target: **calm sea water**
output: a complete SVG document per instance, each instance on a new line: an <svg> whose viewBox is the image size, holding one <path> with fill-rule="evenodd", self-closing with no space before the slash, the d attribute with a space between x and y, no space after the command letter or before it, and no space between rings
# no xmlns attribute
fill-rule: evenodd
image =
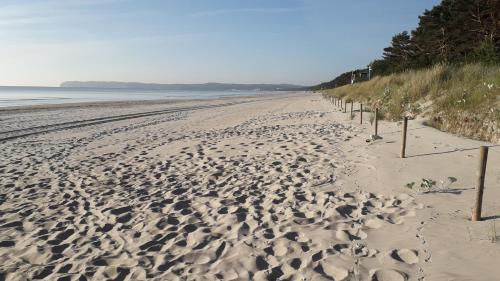
<svg viewBox="0 0 500 281"><path fill-rule="evenodd" d="M247 91L173 91L151 90L110 89L92 89L70 88L44 87L0 87L0 107L21 106L49 104L56 104L86 102L113 101L155 100L164 99L211 99L224 97L241 96L245 96L268 95L277 92Z"/></svg>

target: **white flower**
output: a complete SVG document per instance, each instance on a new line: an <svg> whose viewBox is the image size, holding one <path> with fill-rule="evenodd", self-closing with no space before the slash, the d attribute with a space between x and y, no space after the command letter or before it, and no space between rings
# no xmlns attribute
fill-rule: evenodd
<svg viewBox="0 0 500 281"><path fill-rule="evenodd" d="M493 83L489 84L490 83L483 82L483 85L489 89L487 90L491 90L494 86L494 84Z"/></svg>

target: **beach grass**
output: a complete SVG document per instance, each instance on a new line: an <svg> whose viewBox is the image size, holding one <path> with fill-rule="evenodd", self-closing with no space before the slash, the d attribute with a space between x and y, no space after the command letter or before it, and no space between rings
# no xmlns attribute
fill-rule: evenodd
<svg viewBox="0 0 500 281"><path fill-rule="evenodd" d="M467 64L459 66L453 65L438 64L430 68L419 70L412 70L397 74L375 77L369 81L322 91L326 95L341 98L348 102L361 102L371 107L379 107L380 117L389 120L399 120L404 116L414 117L420 114L428 119L428 124L441 130L472 138L500 143L500 65Z"/></svg>

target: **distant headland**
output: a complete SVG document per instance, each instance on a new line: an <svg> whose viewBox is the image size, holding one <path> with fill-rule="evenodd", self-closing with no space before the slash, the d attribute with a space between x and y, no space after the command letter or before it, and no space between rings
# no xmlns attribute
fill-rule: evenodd
<svg viewBox="0 0 500 281"><path fill-rule="evenodd" d="M218 83L188 84L162 84L148 83L132 82L82 81L68 81L61 83L60 87L71 88L103 88L126 89L136 89L159 90L195 91L227 91L231 90L242 91L289 91L305 89L306 87L304 86L288 84L240 84Z"/></svg>

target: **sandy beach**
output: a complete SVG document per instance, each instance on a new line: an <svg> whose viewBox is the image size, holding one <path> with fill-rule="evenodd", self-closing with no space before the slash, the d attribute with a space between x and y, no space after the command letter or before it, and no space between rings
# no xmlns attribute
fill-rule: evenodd
<svg viewBox="0 0 500 281"><path fill-rule="evenodd" d="M471 222L470 217L475 195L476 174L480 142L457 137L422 125L420 120L411 121L409 127L407 159L399 159L401 125L395 122L379 122L379 133L382 139L367 142L372 130L367 112L365 122L361 125L357 116L353 119L317 94L299 92L252 97L166 102L135 102L46 106L0 110L0 280L362 280L383 281L500 280L500 145L490 147L483 208L483 222ZM435 187L419 189L423 179L435 181ZM414 182L414 189L404 187Z"/></svg>

